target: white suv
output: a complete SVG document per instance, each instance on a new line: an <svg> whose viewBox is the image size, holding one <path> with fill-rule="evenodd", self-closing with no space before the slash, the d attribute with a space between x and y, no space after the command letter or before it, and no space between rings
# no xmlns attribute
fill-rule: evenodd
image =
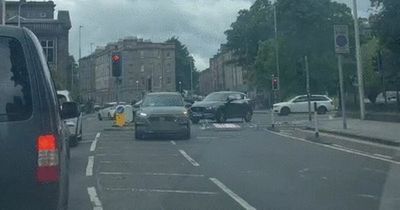
<svg viewBox="0 0 400 210"><path fill-rule="evenodd" d="M308 112L308 100L307 95L300 95L302 96L297 96L286 102L277 103L273 105L273 111L281 115L287 115L290 113L297 113ZM317 110L318 114L324 114L335 109L333 102L333 100L328 97L324 95L312 95L311 98L311 111L314 111L314 102L318 103L317 104Z"/></svg>

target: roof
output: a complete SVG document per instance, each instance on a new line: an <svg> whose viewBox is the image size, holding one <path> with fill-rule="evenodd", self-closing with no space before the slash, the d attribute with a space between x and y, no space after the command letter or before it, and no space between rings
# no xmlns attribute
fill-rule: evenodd
<svg viewBox="0 0 400 210"><path fill-rule="evenodd" d="M4 35L14 37L21 37L19 36L23 35L23 31L28 29L23 27L11 26L7 25L5 26L1 25L0 28L0 35Z"/></svg>
<svg viewBox="0 0 400 210"><path fill-rule="evenodd" d="M244 94L244 93L237 91L219 91L217 92L212 92L215 93L221 93L230 94L237 93Z"/></svg>

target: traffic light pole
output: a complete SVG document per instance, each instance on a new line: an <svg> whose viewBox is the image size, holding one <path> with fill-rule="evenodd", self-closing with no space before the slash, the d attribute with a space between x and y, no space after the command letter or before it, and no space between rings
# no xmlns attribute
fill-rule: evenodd
<svg viewBox="0 0 400 210"><path fill-rule="evenodd" d="M308 107L309 119L310 123L312 121L311 104L311 99L310 88L310 84L309 69L308 58L309 57L305 56L305 63L306 79L306 89L307 95Z"/></svg>

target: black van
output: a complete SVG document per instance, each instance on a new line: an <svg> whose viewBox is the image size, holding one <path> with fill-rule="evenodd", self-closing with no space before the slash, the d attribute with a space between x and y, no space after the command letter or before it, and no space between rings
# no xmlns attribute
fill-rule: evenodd
<svg viewBox="0 0 400 210"><path fill-rule="evenodd" d="M69 157L68 134L62 119L66 116L75 115L76 104L70 103L64 105L61 111L57 99L57 95L40 43L34 34L26 28L7 26L0 26L0 33L0 209L67 209L68 197L68 165Z"/></svg>

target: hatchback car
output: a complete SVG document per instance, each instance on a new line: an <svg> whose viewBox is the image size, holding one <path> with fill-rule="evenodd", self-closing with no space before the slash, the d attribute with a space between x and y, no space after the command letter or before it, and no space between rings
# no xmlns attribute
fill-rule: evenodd
<svg viewBox="0 0 400 210"><path fill-rule="evenodd" d="M220 123L222 123L231 118L243 118L246 122L250 122L252 118L253 112L252 106L249 99L247 98L246 94L239 92L227 91L218 92L210 93L204 100L195 102L190 109L190 116L193 123L198 123L202 119L208 119L215 120Z"/></svg>
<svg viewBox="0 0 400 210"><path fill-rule="evenodd" d="M297 96L291 99L286 102L277 103L273 105L273 111L281 115L287 115L290 113L301 113L308 112L308 97L305 95L300 95L302 96ZM324 114L327 112L334 110L334 105L333 100L328 97L324 95L312 95L310 99L311 103L311 111L314 111L314 102L318 103L317 104L317 110L316 110L318 114Z"/></svg>
<svg viewBox="0 0 400 210"><path fill-rule="evenodd" d="M186 139L190 139L190 120L186 109L184 105L184 101L182 97L179 93L171 92L160 92L156 93L150 93L145 96L139 110L136 112L135 121L135 139L142 139L150 135L157 135L162 137L167 136L177 136Z"/></svg>
<svg viewBox="0 0 400 210"><path fill-rule="evenodd" d="M18 27L0 26L0 165L1 169L0 176L0 209L67 209L68 195L68 165L69 159L68 132L62 118L76 116L77 104L70 102L64 103L62 112L57 99L57 94L46 61L41 45L35 35L27 29Z"/></svg>

